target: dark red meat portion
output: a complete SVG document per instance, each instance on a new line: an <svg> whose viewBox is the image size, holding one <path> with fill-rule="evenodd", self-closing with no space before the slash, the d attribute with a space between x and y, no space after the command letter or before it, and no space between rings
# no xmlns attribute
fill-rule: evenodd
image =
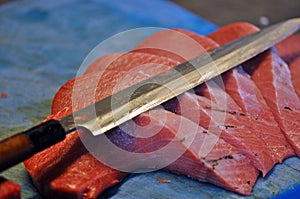
<svg viewBox="0 0 300 199"><path fill-rule="evenodd" d="M127 54L122 54L108 66L103 66L101 60L91 66L87 71L98 71L100 72L89 73L83 76L69 80L66 84L62 86L55 96L53 105L52 106L53 111L59 110L59 112L63 111L66 114L91 104L110 95L145 79L149 78L149 75L144 75L147 74L155 75L167 72L170 67L179 64L179 62L168 58L151 55L144 53L125 53ZM115 58L115 53L112 58ZM104 65L106 65L106 60Z"/></svg>
<svg viewBox="0 0 300 199"><path fill-rule="evenodd" d="M195 88L198 95L188 92L165 104L166 108L178 114L172 113L163 109L154 109L140 115L134 119L107 133L109 140L121 148L130 152L147 155L129 162L129 170L151 169L160 166L162 160L174 159L175 161L167 165L164 169L202 181L211 183L241 194L250 195L258 174L257 168L266 174L277 160L279 161L294 153L287 141L297 141L290 132L285 131L286 141L271 114L271 110L277 120L283 116L276 116L274 109L266 98L251 72L254 82L242 69L235 69L223 76L226 92L211 80L209 84ZM129 86L148 78L154 75L168 73L169 68L219 46L210 39L197 35L191 32L177 29L164 31L155 34L141 43L132 51L128 53L118 53L105 56L99 59L88 68L83 76L72 79L62 86L54 98L52 110L53 115L46 119L62 117ZM105 135L100 136L99 140L95 141L94 137L86 132L78 131L68 135L66 140L44 151L25 161L25 165L35 184L43 196L50 198L95 198L104 190L122 180L127 174L108 167L91 155L82 143L79 136L85 140L89 140L97 150ZM237 28L242 34L257 31L253 28L242 25ZM224 42L240 37L232 27L233 35L226 37ZM256 100L245 97L247 92L256 96ZM273 97L277 90L273 88L269 95ZM136 138L131 135L142 135L148 138ZM271 67L276 68L275 64L281 60L275 59L276 63L272 63ZM164 147L171 145L168 151L164 151ZM270 136L277 138L268 142ZM259 134L258 128L264 131ZM273 135L266 132L272 130ZM276 103L281 101L275 98ZM257 61L258 65L263 62ZM266 105L271 107L270 111ZM279 123L282 130L283 125Z"/></svg>
<svg viewBox="0 0 300 199"><path fill-rule="evenodd" d="M102 164L87 151L79 138L77 131L67 136L66 140L36 155L24 163L26 167L36 185L43 195L47 197L53 196L57 197L66 198L96 197L100 192L118 182L127 175L126 174L110 168ZM106 57L97 61L87 71L88 74L69 81L61 87L54 98L52 109L54 114L47 119L56 118L60 118L92 103L109 95L113 92L121 89L149 77L140 72L139 64L145 67L145 72L149 69L149 74L163 72L167 70L169 65L177 65L177 62L164 58L160 58L157 56L152 56L135 53L128 54L115 54L110 57ZM117 136L118 142L126 144L126 137ZM153 65L158 66L154 71L151 66ZM125 65L127 68L120 68ZM98 69L100 73L95 73ZM95 169L90 168L95 167Z"/></svg>
<svg viewBox="0 0 300 199"><path fill-rule="evenodd" d="M204 139L209 134L202 134L207 131L192 122L182 117L163 110L153 110L138 117L134 120L140 125L144 126L143 121L148 121L147 117L151 118L152 123L149 127L140 129L137 133L148 133L153 131L156 127L162 128L157 135L147 139L134 139L127 136L119 136L123 133L118 129L109 133L110 139L124 148L139 152L147 152L155 150L160 146L163 146L171 140L175 140L176 147L168 154L172 155L176 154L179 149L187 149L183 137L177 137L179 121L184 120L185 132L188 134L192 126L196 127L200 129L196 140L183 156L166 168L166 169L179 174L188 175L198 180L210 182L217 185L242 194L250 194L258 173L246 157L239 153L237 149L220 139L216 140L216 144L208 154L199 155L199 147L201 147ZM74 133L69 135L66 141L47 150L35 156L26 162L25 164L35 183L43 195L49 196L72 197L76 198L85 197L94 197L107 187L117 183L125 174L109 168L98 162L85 150L80 141L77 134ZM60 117L77 109L92 103L94 99L86 96L94 96L90 91L86 90L87 86L91 86L91 82L96 82L95 89L99 89L95 96L96 100L100 99L110 94L114 89L118 90L156 74L161 73L165 73L169 67L176 65L180 62L164 57L137 52L122 54L117 59L108 57L99 61L88 69L89 73L81 77L71 80L62 87L55 97L53 105L54 109L58 111L52 117ZM145 167L152 167L151 157L148 161L142 160L134 162L132 170ZM75 106L71 108L72 102L72 97L74 85L79 94L75 102ZM161 114L167 114L167 125L161 122ZM239 169L233 172L227 170L234 165ZM101 76L90 71L105 71ZM95 167L97 172L93 168L93 174L89 169L91 164ZM121 78L128 73L129 77L125 78L123 83ZM72 183L75 177L70 176L78 176L75 183ZM215 137L212 133L209 137ZM102 80L97 84L99 78ZM244 171L248 171L246 176ZM115 60L111 62L106 60Z"/></svg>
<svg viewBox="0 0 300 199"><path fill-rule="evenodd" d="M24 162L26 168L32 178L34 183L44 197L51 198L94 198L103 190L117 183L124 178L126 174L110 168L102 164L89 153L83 145L78 137L78 132L73 133L68 135L64 141L38 154Z"/></svg>
<svg viewBox="0 0 300 199"><path fill-rule="evenodd" d="M292 146L298 156L300 156L300 102L297 96L293 87L289 69L282 59L274 52L270 51L266 53L261 55L256 58L262 62L256 67L261 70L255 70L255 72L251 70L253 65L250 61L246 66L250 73L252 73L252 77L263 94L277 121L279 125L285 134L287 139ZM265 79L265 81L262 81L262 75Z"/></svg>
<svg viewBox="0 0 300 199"><path fill-rule="evenodd" d="M288 64L290 70L294 88L299 98L300 96L300 46L299 44L300 40L300 36L298 35L293 35L276 45L276 49L277 49L279 54L284 61Z"/></svg>
<svg viewBox="0 0 300 199"><path fill-rule="evenodd" d="M292 82L290 71L287 65L279 56L274 49L271 49L249 61L244 64L244 69L248 72L263 96L267 104L270 108L275 118L283 132L287 140L291 145L298 156L300 155L300 102L298 97L295 92ZM238 28L231 31L231 35L235 35L235 37L227 38L229 39L223 43L229 42L240 37L242 37L252 33L258 31L257 27L243 22Z"/></svg>
<svg viewBox="0 0 300 199"><path fill-rule="evenodd" d="M272 155L276 162L282 162L282 160L292 155L293 155L293 151L289 143L288 143L276 121L270 109L267 105L261 93L255 84L251 79L249 75L240 67L238 67L229 71L222 75L226 91L235 101L242 109L243 112L250 116L251 120L251 124L255 129L259 130L258 136L261 138L272 153ZM253 27L252 25L245 23L235 23L222 27L213 33L209 35L210 38L222 45L235 38L239 37L239 33L247 30L247 27Z"/></svg>
<svg viewBox="0 0 300 199"><path fill-rule="evenodd" d="M179 97L179 102L182 104L189 104L190 109L183 112L177 108L177 113L182 115L197 123L223 139L232 145L238 148L240 152L250 159L253 165L258 169L263 172L264 175L273 167L273 162L268 153L268 151L260 139L256 136L254 132L250 131L247 127L246 122L250 122L241 115L228 113L221 109L220 110L218 105L200 96L190 93L185 93ZM197 118L197 114L201 114L199 118Z"/></svg>
<svg viewBox="0 0 300 199"><path fill-rule="evenodd" d="M171 164L166 167L165 169L174 173L185 175L198 180L214 184L235 192L246 195L251 194L252 187L256 181L258 173L249 160L245 156L240 153L238 149L232 146L219 137L197 125L197 124L185 118L162 109L152 110L137 117L135 121L144 128L136 130L138 134L149 134L149 132L155 132L159 129L162 129L156 135L146 139L135 139L134 144L134 151L148 153L168 144L169 150L165 151L162 148L159 154L147 156L147 159L139 159L133 164L138 165L142 168L151 168L161 161L170 158L175 155L183 149L185 152L181 157ZM150 120L152 123L145 126L145 122ZM235 170L230 169L234 165Z"/></svg>
<svg viewBox="0 0 300 199"><path fill-rule="evenodd" d="M133 49L133 52L142 52L165 57L182 62L187 61L199 55L204 53L217 47L218 45L207 38L203 36L197 35L194 33L186 30L176 29L171 29L169 30L161 31L152 35L144 40Z"/></svg>
<svg viewBox="0 0 300 199"><path fill-rule="evenodd" d="M20 199L21 197L20 190L21 192L21 187L16 183L12 181L6 179L2 177L0 177L0 198L3 199Z"/></svg>
<svg viewBox="0 0 300 199"><path fill-rule="evenodd" d="M217 128L219 125L222 129L226 126L234 126L234 128L226 129L223 131L221 129L214 133L218 134L222 131L221 137L231 144L239 148L241 152L249 158L258 169L262 171L264 175L272 168L275 162L273 161L269 150L257 135L261 133L251 127L248 117L235 114L235 115L228 114L227 112L234 112L241 113L242 111L239 107L224 90L220 89L213 81L208 81L214 86L200 86L196 88L197 92L213 101L217 101L218 111L214 110L210 110L210 112L202 111L205 105L205 110L209 104L192 103L198 99L191 99L198 96L192 95L185 99L190 99L192 101L186 100L180 104L189 104L189 109L183 113L178 111L177 113L189 118L205 128ZM175 31L171 30L167 30L155 34L147 38L146 41L138 45L138 49L135 50L155 54L159 54L161 51L155 52L156 49L162 49L166 52L176 53L177 45L171 42L170 38L177 38L178 32L180 32L179 36L181 37L181 34L185 34L191 40L198 43L198 48L204 51L209 51L219 46L211 40L191 32L178 30ZM194 57L195 50L181 43L182 44L181 49L184 49L186 57L190 59ZM143 47L147 47L150 43L153 47L149 52L149 48L143 49ZM199 119L194 118L195 113L200 115ZM162 56L168 56L168 54L166 53ZM173 59L177 58L171 55ZM218 119L213 118L218 116Z"/></svg>

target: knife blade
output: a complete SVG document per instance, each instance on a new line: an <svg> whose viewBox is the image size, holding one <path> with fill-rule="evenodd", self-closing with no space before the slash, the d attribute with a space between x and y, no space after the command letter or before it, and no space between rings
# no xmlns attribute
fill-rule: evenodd
<svg viewBox="0 0 300 199"><path fill-rule="evenodd" d="M298 30L300 26L300 18L295 18L268 27L258 32L232 42L207 53L201 55L193 59L178 65L170 70L167 74L155 76L125 89L84 108L64 117L59 120L50 120L32 128L8 138L0 142L0 172L1 172L12 166L53 145L65 139L66 134L80 128L85 128L95 135L102 134L148 110L157 106L201 84L246 61L271 47L277 43Z"/></svg>

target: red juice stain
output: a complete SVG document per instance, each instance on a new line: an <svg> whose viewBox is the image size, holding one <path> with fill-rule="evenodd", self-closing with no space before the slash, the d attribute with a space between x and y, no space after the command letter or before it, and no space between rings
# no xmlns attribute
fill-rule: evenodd
<svg viewBox="0 0 300 199"><path fill-rule="evenodd" d="M1 98L3 99L7 98L7 93L3 92L1 94Z"/></svg>
<svg viewBox="0 0 300 199"><path fill-rule="evenodd" d="M159 178L156 180L160 183L170 183L171 181L166 179L160 178Z"/></svg>

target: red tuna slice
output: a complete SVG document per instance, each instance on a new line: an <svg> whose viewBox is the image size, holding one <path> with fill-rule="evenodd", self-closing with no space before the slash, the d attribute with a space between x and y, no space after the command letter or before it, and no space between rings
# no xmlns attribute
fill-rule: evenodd
<svg viewBox="0 0 300 199"><path fill-rule="evenodd" d="M181 62L186 61L180 58L180 53L178 57L172 56L173 52L179 52L184 51L184 56L189 60L206 52L213 50L219 46L216 42L208 38L186 30L176 29L170 29L172 30L167 30L156 33L149 37L144 41L137 45L134 52L145 52L162 56L165 56L176 60ZM227 102L228 103L223 103L224 107L223 109L237 109L237 111L242 111L229 96L224 96L221 90L216 90L214 93L215 97ZM205 89L198 87L194 89L198 91ZM189 47L193 45L194 46L200 46L195 51L196 47ZM177 40L181 41L179 47ZM213 88L207 92L213 92ZM166 53L161 54L162 50ZM225 105L230 107L225 107ZM188 41L190 42L183 42ZM209 97L210 95L206 96Z"/></svg>
<svg viewBox="0 0 300 199"><path fill-rule="evenodd" d="M112 169L100 162L90 154L82 143L78 136L78 132L69 133L64 141L53 146L37 154L24 162L25 166L31 177L35 185L43 196L47 198L96 198L103 190L116 184L123 179L126 175L125 173Z"/></svg>
<svg viewBox="0 0 300 199"><path fill-rule="evenodd" d="M60 149L57 145L47 151L41 153L28 160L25 164L35 182L41 191L42 192L48 195L61 195L62 197L69 196L80 197L84 193L90 197L96 195L107 187L97 187L96 182L103 184L101 176L94 181L86 180L87 177L95 174L88 173L85 168L92 168L88 165L92 164L98 167L105 167L98 169L107 175L108 183L104 184L110 186L118 182L123 177L121 173L116 173L115 169L107 172L108 168L101 164L96 162L94 158L89 155L91 154L86 154L84 148L77 146L73 146L77 143L80 144L77 134L72 133L64 143L60 143ZM237 150L230 149L234 147L228 148L231 153L229 154L223 149L226 153L218 153L225 156L218 156L218 154L211 154L211 161L206 164L209 165L215 165L216 161L225 162L237 162L232 164L244 169L234 173L230 172L225 172L224 176L229 175L231 178L222 180L223 176L220 176L211 172L207 181L211 181L213 183L224 187L228 189L233 190L242 194L250 194L251 188L255 182L257 172L244 156L235 152ZM85 183L81 182L75 183L72 184L71 180L75 180L70 176L76 176L80 177L80 174L75 171L85 171L84 176ZM68 150L67 146L82 150L83 152L76 152L76 161L72 160L69 156L72 156L72 150ZM179 169L180 164L178 166L171 164L174 166L169 169L176 168L176 172L187 175L189 170ZM72 86L66 86L58 92L64 93L72 92ZM85 75L85 76L77 78L78 82L84 82L84 79L90 80L92 75ZM240 172L245 170L248 171L247 179L238 180L240 176L245 174ZM55 97L54 104L55 106L57 102L60 106L65 107L65 103L61 103L60 99ZM183 117L175 116L169 121L177 124L177 121ZM202 179L203 171L199 173L195 173L193 174L195 178ZM124 142L118 138L120 134L118 132L114 134L117 139L117 142L122 143ZM69 111L62 111L57 113L60 118ZM66 163L58 157L65 158L65 159L70 161ZM66 155L60 151L63 147L66 151ZM65 97L64 100L69 100L70 100L71 95L64 95L69 97L69 99ZM67 170L62 169L64 164L66 164ZM53 162L57 162L59 166L53 165ZM150 74L143 73L146 78ZM55 177L51 174L56 174L58 172L59 176L54 175ZM40 170L35 167L37 163ZM161 120L157 120L161 126ZM195 160L200 166L199 160ZM50 166L49 170L46 169L49 164ZM82 87L85 88L85 83L83 83ZM155 116L155 120L160 117ZM50 152L51 157L47 157ZM143 117L139 116L137 120ZM234 175L236 178L231 179ZM115 139L113 135L111 139ZM49 190L49 183L51 188ZM189 131L191 125L189 125ZM198 124L196 128L199 128ZM173 129L172 132L176 132ZM110 178L112 174L113 178ZM53 116L48 119L55 117ZM52 153L54 151L57 153ZM93 190L91 194L91 190Z"/></svg>
<svg viewBox="0 0 300 199"><path fill-rule="evenodd" d="M138 169L156 168L162 165L169 165L164 169L178 174L187 175L192 178L202 181L211 183L241 194L247 195L251 194L252 187L255 183L258 174L257 170L253 167L248 158L239 153L237 149L208 131L200 127L195 123L185 118L162 109L154 109L142 114L135 119L137 126L135 129L130 126L124 127L130 129L130 134L139 135L148 135L154 133L151 137L145 138L131 138L132 151L142 155L131 159L125 155L121 154L116 157L118 163L129 162L133 163L131 169L135 170ZM109 139L118 139L118 133ZM92 146L104 146L95 142ZM110 152L113 154L118 154L118 150ZM231 167L240 168L237 170L230 170ZM169 164L165 164L168 160L174 160ZM93 142L94 138L92 136L90 142ZM103 150L101 147L99 150Z"/></svg>
<svg viewBox="0 0 300 199"><path fill-rule="evenodd" d="M210 99L218 105L214 108L232 115L238 115L237 120L244 124L244 126L259 138L265 149L269 153L273 160L272 165L273 165L277 162L282 162L282 160L294 154L294 152L290 145L285 138L273 116L271 111L266 112L260 111L266 109L266 103L262 104L257 101L254 103L258 98L252 95L253 91L258 91L256 87L252 88L251 87L252 80L248 77L240 73L238 69L234 69L223 75L226 92L215 83L211 81L198 87L196 92ZM245 102L248 109L242 109L234 102L239 100L242 107ZM256 105L261 106L263 107L256 112L257 109ZM249 99L240 98L240 96L245 96ZM235 101L227 94L228 92L235 100ZM266 119L262 118L264 115ZM261 95L262 100L264 101Z"/></svg>
<svg viewBox="0 0 300 199"><path fill-rule="evenodd" d="M249 76L241 67L239 67L229 71L222 75L225 88L226 92L231 96L247 115L249 115L252 119L251 125L260 130L259 136L273 153L272 153L276 161L280 162L284 159L292 155L293 155L293 150L288 142L284 136L282 131L278 125L270 109L267 105L261 93ZM222 45L240 36L240 34L246 30L248 26L253 27L251 24L245 23L235 23L222 27L213 33L209 35L210 38Z"/></svg>
<svg viewBox="0 0 300 199"><path fill-rule="evenodd" d="M277 49L279 54L282 58L288 65L290 70L294 88L299 98L300 96L300 47L300 36L298 35L293 35L276 45L276 49Z"/></svg>
<svg viewBox="0 0 300 199"><path fill-rule="evenodd" d="M105 70L109 65L117 59L125 54L126 53L116 53L107 55L101 57L95 61L90 65L89 65L84 73L84 74L93 73L98 73Z"/></svg>
<svg viewBox="0 0 300 199"><path fill-rule="evenodd" d="M289 69L285 62L272 50L260 55L255 59L247 63L243 66L250 72L252 78L255 82L257 86L261 91L268 105L271 109L278 123L281 128L285 133L287 139L292 146L298 156L300 156L300 103L299 99L294 90Z"/></svg>
<svg viewBox="0 0 300 199"><path fill-rule="evenodd" d="M252 187L255 183L258 173L256 169L252 165L249 160L238 151L238 149L229 144L222 139L209 132L186 118L161 109L162 110L152 110L150 115L146 113L139 117L137 123L145 117L150 116L152 120L157 120L157 122L161 122L161 115L167 114L164 127L169 129L174 134L176 134L179 144L183 144L187 149L183 156L167 167L166 170L180 174L187 175L192 178L202 181L211 183L235 192L246 195L251 194ZM156 146L149 145L149 143L155 143L158 141L145 139L143 141L138 143L137 149L142 149L142 151L146 151L151 150L151 148ZM189 140L188 135L191 131L195 131L197 128L197 132L190 146L185 143L185 140ZM179 132L183 130L183 134ZM233 170L230 168L236 168Z"/></svg>
<svg viewBox="0 0 300 199"><path fill-rule="evenodd" d="M299 43L300 39L300 35L296 34L290 36L289 37L277 44L275 46L281 58L289 64L291 63L300 56L300 48Z"/></svg>
<svg viewBox="0 0 300 199"><path fill-rule="evenodd" d="M78 136L78 131L68 135L66 140L38 154L24 162L27 169L35 184L44 196L65 198L69 197L74 198L81 198L83 197L94 198L105 189L119 182L126 174L110 168L102 164L91 155L87 151L81 142ZM145 72L140 73L140 69L136 62L129 64L125 63L118 67L126 66L131 75L129 79L125 78L126 82L120 83L122 75L126 75L125 67L120 70L114 69L115 65L110 68L105 70L103 74L95 74L91 73L71 80L61 87L54 98L52 110L54 114L47 119L57 119L69 114L94 102L95 98L98 100L112 94L113 88L118 85L115 89L118 90L122 85L127 86L141 80L148 78ZM156 56L137 54L130 53L124 57L124 61L132 59L134 60L139 59L141 64L149 74L162 72L166 72L166 65L176 65L178 63L165 58L160 58ZM155 70L150 68L151 64L146 65L146 60L156 66ZM72 102L72 94L79 92L74 97L76 100ZM97 95L94 95L93 87L98 89ZM119 142L127 142L120 140L119 137ZM121 64L119 60L115 62ZM77 90L74 91L74 85ZM100 78L102 82L98 82ZM163 65L165 61L167 64ZM88 88L91 87L92 91Z"/></svg>
<svg viewBox="0 0 300 199"><path fill-rule="evenodd" d="M0 198L3 199L20 199L21 197L20 190L21 192L21 187L16 183L12 181L6 179L2 177L0 177Z"/></svg>
<svg viewBox="0 0 300 199"><path fill-rule="evenodd" d="M138 51L147 51L148 49L143 50L143 47L148 47L148 45L154 46L158 49L166 49L171 52L176 51L176 42L172 41L173 37L168 37L169 34L174 34L175 39L178 33L175 33L180 31L179 35L184 34L200 44L205 47L208 51L213 49L218 46L215 42L211 40L188 31L176 30L168 30L157 33L150 37L144 42L138 45ZM256 146L258 146L265 151L261 156L257 157L258 161L254 164L262 171L264 175L272 168L275 163L272 159L271 152L265 145L265 144L257 135L261 133L257 129L253 129L253 127L249 125L251 123L248 117L244 116L235 121L235 124L241 126L241 125L246 126L252 130L252 142L256 139ZM198 86L195 90L199 92L201 91L204 96L208 97L213 96L216 100L220 102L216 108L223 111L227 111L237 113L242 113L241 108L236 104L232 98L228 95L220 88L216 86L209 86L208 89L204 89L204 86ZM190 58L194 56L195 51L194 53L193 49L184 48L186 57L191 54ZM238 132L235 136L230 136L230 141L236 144L238 139L241 139L236 135L244 136ZM253 154L246 145L247 145L247 140L243 138L245 142L243 144L244 149L248 148L247 154L251 156L252 160L254 160ZM203 123L199 125L206 125L203 127L207 128L209 123L209 117L207 120L203 120L203 116L201 119ZM162 51L158 50L156 53L154 48L147 52L150 53L158 54ZM223 114L224 117L221 117L220 120L224 120L226 115L227 114ZM188 114L192 114L196 110L191 110ZM175 58L171 53L170 58L174 59ZM166 52L163 56L169 56ZM167 104L165 106L171 106L173 105ZM213 84L213 81L208 81L212 84ZM238 130L232 129L233 132ZM219 121L220 124L224 121ZM178 61L182 61L179 58ZM229 142L229 139L225 140ZM235 138L236 140L232 140ZM232 116L227 119L231 118ZM246 131L250 132L249 130Z"/></svg>
<svg viewBox="0 0 300 199"><path fill-rule="evenodd" d="M289 143L285 137L283 133L275 119L269 107L266 103L262 95L254 83L247 75L243 70L236 70L236 69L226 73L223 77L225 85L231 85L226 87L226 92L230 94L240 106L243 110L251 119L251 124L256 129L260 129L259 133L257 134L264 142L269 149L273 152L272 154L275 160L280 163L286 158L290 156L294 155L294 151Z"/></svg>
<svg viewBox="0 0 300 199"><path fill-rule="evenodd" d="M89 73L81 77L75 78L71 80L60 88L54 98L54 102L52 106L52 111L56 111L58 110L66 112L65 114L69 114L76 110L80 109L95 102L136 83L158 74L168 73L170 66L175 66L179 64L179 62L165 57L160 57L156 55L151 55L146 53L132 52L120 56L104 69L99 71L99 73Z"/></svg>
<svg viewBox="0 0 300 199"><path fill-rule="evenodd" d="M147 74L148 73L149 75L149 71L147 71L145 70L143 74ZM252 176L253 172L252 173L253 169L249 172ZM151 71L150 74L154 74L155 73ZM149 143L157 143L155 142L150 142L146 141ZM230 146L231 149L233 147L231 146L227 144L227 146ZM221 183L223 182L219 182L219 185L223 184ZM170 65L168 66L173 66L176 64L172 65L174 64ZM116 69L120 67L117 67L119 66L115 67ZM228 179L225 179L222 181L226 180L230 180ZM164 63L167 65L168 65L168 63ZM108 66L111 67L113 68L113 66ZM144 147L144 144L141 145ZM253 180L250 181L253 182ZM223 186L227 187L224 185L223 185ZM156 146L151 146L154 147ZM170 61L169 63L171 63ZM190 175L189 173L188 175ZM198 179L200 179L199 177ZM248 186L247 184L246 186ZM153 67L152 68L153 70ZM216 185L216 182L215 183Z"/></svg>
<svg viewBox="0 0 300 199"><path fill-rule="evenodd" d="M196 34L192 32L186 30L176 29L169 29L162 31L158 32L152 35L137 45L133 51L134 52L143 52L168 57L172 59L177 60L181 62L184 62L196 57L197 56L204 53L217 47L218 45L208 39L204 39L204 37L199 35L195 36Z"/></svg>
<svg viewBox="0 0 300 199"><path fill-rule="evenodd" d="M225 93L223 89L217 86L211 85L208 87L203 85L196 88L196 92L209 98L218 103L217 103L219 107L232 113L246 113L253 119L245 124L250 124L249 129L253 129L256 134L267 146L271 155L275 161L273 162L280 162L287 157L293 155L293 150L285 138L273 116L272 112L266 105L266 103L263 97L253 81L249 77L241 68L235 68L222 75L226 93ZM236 35L230 33L231 29L238 33L244 29L243 25L248 23L235 23L221 28L209 36L209 37L222 45L227 37L232 40ZM212 85L212 80L208 82ZM231 96L226 96L228 92ZM195 34L193 38L198 37ZM198 42L201 38L201 37L198 38Z"/></svg>
<svg viewBox="0 0 300 199"><path fill-rule="evenodd" d="M185 117L186 117L202 126L223 139L227 142L236 147L243 154L250 159L254 166L263 173L264 177L270 169L271 169L273 165L273 161L270 157L268 150L265 146L263 142L250 130L246 124L246 122L249 122L245 116L234 113L231 114L215 107L219 106L213 102L209 100L205 97L186 92L179 96L179 100L178 100L180 104L189 104L189 108L183 111L181 109L180 105L177 105L178 102L174 101L168 102L172 104L165 107ZM200 117L196 116L200 113Z"/></svg>
<svg viewBox="0 0 300 199"><path fill-rule="evenodd" d="M286 138L291 145L298 156L300 156L300 101L294 90L289 69L287 65L278 55L273 49L271 49L244 64L244 69L250 74L252 79L261 92L267 104L270 108L275 118L283 132ZM250 24L245 23L240 25L244 26L236 32L234 30L230 33L237 36L234 39L245 36L258 30L259 29ZM228 39L228 43L232 40Z"/></svg>
<svg viewBox="0 0 300 199"><path fill-rule="evenodd" d="M212 101L217 104L218 109L229 113L233 113L244 114L243 110L241 109L231 97L228 93L225 92L224 88L221 88L226 85L222 85L222 81L220 86L216 81L212 80L200 85L194 89L196 94L203 96L204 96Z"/></svg>

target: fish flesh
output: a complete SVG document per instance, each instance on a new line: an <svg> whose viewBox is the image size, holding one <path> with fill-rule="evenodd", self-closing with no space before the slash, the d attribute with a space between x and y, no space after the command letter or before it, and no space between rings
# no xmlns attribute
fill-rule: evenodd
<svg viewBox="0 0 300 199"><path fill-rule="evenodd" d="M20 199L21 197L21 192L20 194L21 189L20 185L12 181L8 180L3 177L0 177L0 198L3 199Z"/></svg>
<svg viewBox="0 0 300 199"><path fill-rule="evenodd" d="M98 160L82 143L82 139L89 140L97 149L98 144L90 133L83 130L79 130L67 135L66 140L39 153L24 162L26 168L32 178L34 183L42 195L49 198L95 198L106 189L120 182L131 172L156 168L161 168L174 173L188 176L199 181L208 182L243 195L250 195L258 175L258 170L262 171L264 175L271 169L276 162L280 162L285 158L294 154L295 147L291 140L295 141L278 120L278 115L267 99L254 77L253 73L247 74L241 67L237 68L223 75L224 85L225 90L214 81L210 81L163 104L167 110L160 107L148 111L100 136L99 141L106 137L114 144L129 153L148 155L133 161L129 161L128 172L117 170ZM134 84L155 75L168 73L169 69L200 54L205 53L219 46L212 38L201 36L186 30L175 29L158 32L138 44L131 52L109 54L98 59L86 69L83 75L70 80L61 87L54 98L52 108L52 115L45 120L58 119ZM276 139L268 142L269 130L272 130ZM258 99L253 100L244 96L248 91ZM166 165L161 164L163 159L175 160ZM257 31L245 27L244 31L248 33ZM260 126L262 131L262 136L256 131ZM167 153L162 149L171 145ZM238 85L243 81L247 81L246 85ZM262 64L259 59L255 65ZM250 126L255 119L256 125ZM178 44L174 41L182 41Z"/></svg>

